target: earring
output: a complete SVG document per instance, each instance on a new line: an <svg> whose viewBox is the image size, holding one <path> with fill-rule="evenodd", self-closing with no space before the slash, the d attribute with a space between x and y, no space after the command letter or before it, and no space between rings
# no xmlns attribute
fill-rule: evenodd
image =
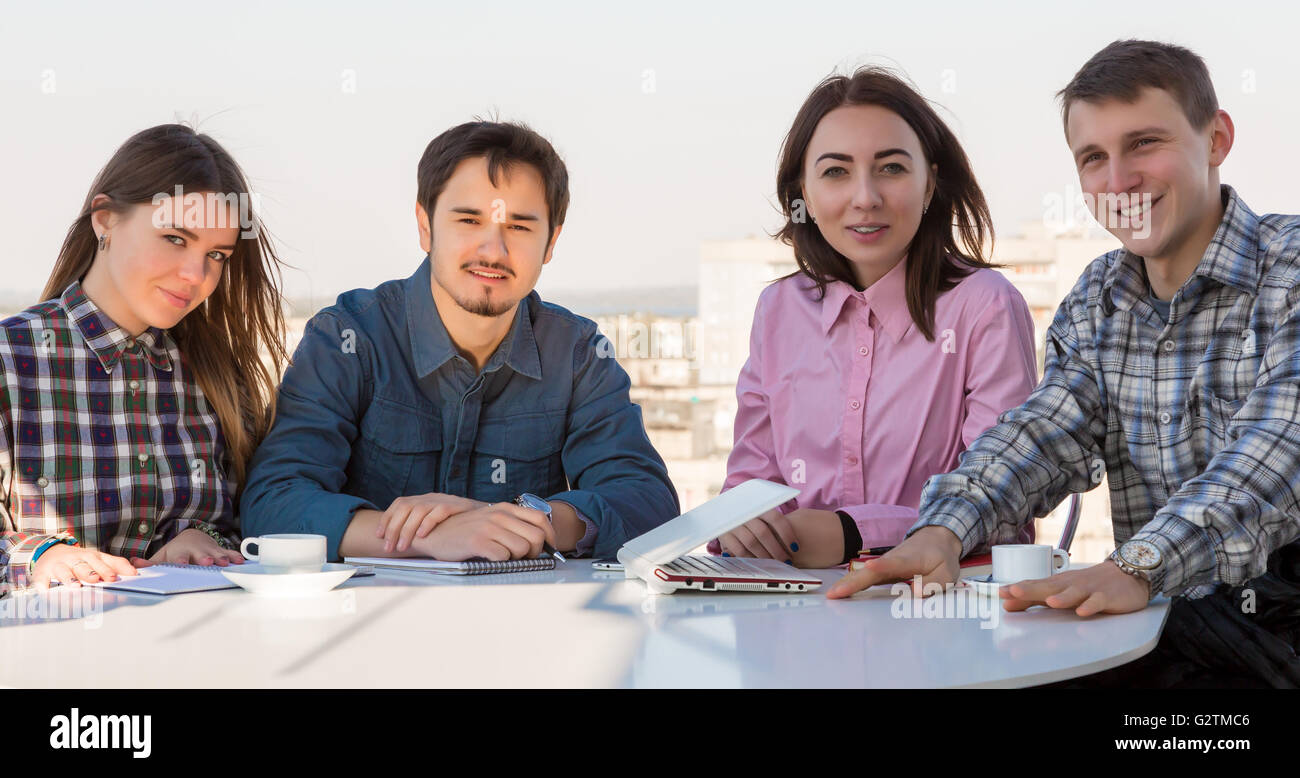
<svg viewBox="0 0 1300 778"><path fill-rule="evenodd" d="M100 235L98 241L98 249L103 252L106 248L108 243L108 237L107 233Z"/></svg>
<svg viewBox="0 0 1300 778"><path fill-rule="evenodd" d="M923 215L925 215L928 211L928 207L929 203L928 202L923 205Z"/></svg>

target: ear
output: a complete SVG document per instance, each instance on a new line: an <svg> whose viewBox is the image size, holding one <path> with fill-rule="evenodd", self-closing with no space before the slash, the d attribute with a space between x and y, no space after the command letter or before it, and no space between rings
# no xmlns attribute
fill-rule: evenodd
<svg viewBox="0 0 1300 778"><path fill-rule="evenodd" d="M548 246L542 264L544 265L550 262L552 258L554 247L563 228L563 225L559 225L555 229Z"/></svg>
<svg viewBox="0 0 1300 778"><path fill-rule="evenodd" d="M97 239L110 231L118 221L116 214L106 208L102 208L92 212L90 218L92 229ZM112 199L102 193L95 196L91 202L92 209L107 203Z"/></svg>
<svg viewBox="0 0 1300 778"><path fill-rule="evenodd" d="M427 254L431 253L431 244L430 221L427 212L421 204L416 203L416 215L420 246Z"/></svg>
<svg viewBox="0 0 1300 778"><path fill-rule="evenodd" d="M1210 124L1210 146L1209 163L1212 168L1217 168L1224 162L1233 144L1235 135L1235 129L1231 118L1226 111L1219 109Z"/></svg>

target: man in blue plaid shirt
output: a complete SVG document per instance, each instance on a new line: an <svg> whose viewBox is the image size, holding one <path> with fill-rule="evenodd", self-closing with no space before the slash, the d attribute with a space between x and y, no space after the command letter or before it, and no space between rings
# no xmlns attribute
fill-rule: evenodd
<svg viewBox="0 0 1300 778"><path fill-rule="evenodd" d="M1300 624L1300 317L1300 216L1256 215L1232 188L1219 184L1219 169L1233 144L1234 124L1218 104L1204 61L1181 46L1119 40L1096 54L1061 92L1066 136L1085 195L1099 220L1124 246L1091 262L1059 309L1047 334L1044 379L1023 405L1007 412L968 449L956 471L929 479L921 500L919 520L903 545L832 587L828 596L842 597L875 583L921 575L923 583L956 581L959 557L989 545L1013 542L1019 527L1048 512L1070 493L1092 489L1107 474L1117 551L1103 564L1001 588L1006 610L1023 610L1034 605L1074 609L1079 616L1137 611L1161 592L1176 598L1161 644L1144 662L1144 675L1123 674L1144 684L1180 684L1224 677L1276 686L1300 684L1296 624Z"/></svg>

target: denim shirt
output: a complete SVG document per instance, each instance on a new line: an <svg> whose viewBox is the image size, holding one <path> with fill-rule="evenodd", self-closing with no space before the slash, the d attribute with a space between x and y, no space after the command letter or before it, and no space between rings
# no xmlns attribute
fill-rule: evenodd
<svg viewBox="0 0 1300 778"><path fill-rule="evenodd" d="M253 458L241 504L243 534L314 533L327 536L329 559L338 559L338 546L356 509L385 510L396 497L438 492L490 502L509 501L525 491L570 504L595 532L594 553L611 557L625 541L676 517L681 510L663 461L646 438L640 408L629 399L630 380L593 322L540 299L535 290L520 302L510 332L479 373L456 351L432 298L428 258L410 278L346 293L311 319L279 388L275 422Z"/></svg>

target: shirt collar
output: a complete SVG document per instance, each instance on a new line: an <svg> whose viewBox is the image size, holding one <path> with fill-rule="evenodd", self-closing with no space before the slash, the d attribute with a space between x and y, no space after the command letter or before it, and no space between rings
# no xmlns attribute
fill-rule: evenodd
<svg viewBox="0 0 1300 778"><path fill-rule="evenodd" d="M1224 215L1194 272L1176 293L1174 298L1195 299L1204 288L1206 280L1212 280L1251 294L1256 292L1259 280L1258 249L1258 218L1230 186L1221 185L1221 194L1225 206ZM1103 282L1112 311L1117 308L1132 310L1137 301L1145 298L1148 287L1142 258L1125 249L1107 272Z"/></svg>
<svg viewBox="0 0 1300 778"><path fill-rule="evenodd" d="M865 303L895 343L900 342L913 323L906 299L906 260L898 263L887 273L864 291L858 291L845 281L833 281L829 283L822 301L822 320L823 334L827 334L838 319L847 300L853 297Z"/></svg>
<svg viewBox="0 0 1300 778"><path fill-rule="evenodd" d="M157 369L170 372L173 368L170 357L171 341L165 330L152 326L136 337L132 337L108 317L85 293L79 281L75 279L64 291L60 298L62 307L89 347L97 356L106 373L111 373L121 359L123 354L135 348L137 343L143 346L142 352L148 361Z"/></svg>
<svg viewBox="0 0 1300 778"><path fill-rule="evenodd" d="M409 344L417 375L423 377L436 371L458 354L445 327L432 296L430 259L427 255L416 272L404 282ZM534 290L519 303L510 331L485 366L485 370L495 367L503 361L516 372L538 380L542 378L539 353L531 321L531 306L541 300Z"/></svg>

